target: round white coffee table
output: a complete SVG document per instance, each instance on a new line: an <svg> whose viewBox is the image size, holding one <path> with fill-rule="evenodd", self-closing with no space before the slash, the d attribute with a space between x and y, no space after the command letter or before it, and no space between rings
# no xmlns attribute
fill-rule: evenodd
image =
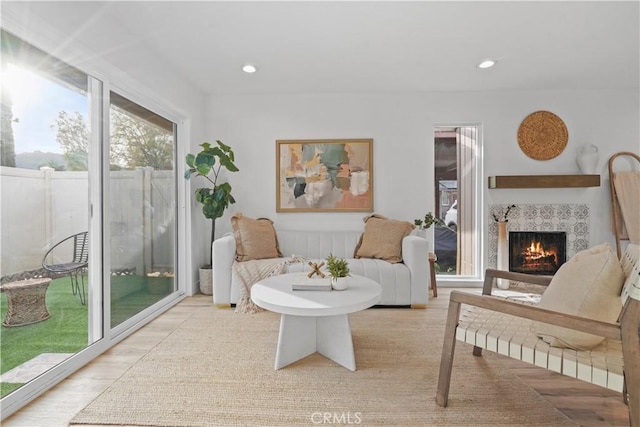
<svg viewBox="0 0 640 427"><path fill-rule="evenodd" d="M281 314L280 328L276 354L275 369L279 369L316 352L353 371L356 369L354 352L348 314L368 308L380 301L381 293L381 286L373 280L360 276L352 276L347 289L342 291L293 291L292 284L298 275L303 277L306 273L294 273L270 277L253 285L251 289L251 298L255 304L265 309Z"/></svg>

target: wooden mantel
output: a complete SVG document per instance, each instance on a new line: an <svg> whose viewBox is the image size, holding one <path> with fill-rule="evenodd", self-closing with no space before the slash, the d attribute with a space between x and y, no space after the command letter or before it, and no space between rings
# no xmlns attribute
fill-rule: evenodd
<svg viewBox="0 0 640 427"><path fill-rule="evenodd" d="M522 175L500 176L488 176L488 188L493 189L537 188L575 188L600 187L600 175L593 174L585 175L582 174L578 175Z"/></svg>

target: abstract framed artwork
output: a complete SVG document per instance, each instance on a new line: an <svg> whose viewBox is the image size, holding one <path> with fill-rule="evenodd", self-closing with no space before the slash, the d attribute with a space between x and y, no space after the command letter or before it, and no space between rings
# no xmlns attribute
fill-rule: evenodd
<svg viewBox="0 0 640 427"><path fill-rule="evenodd" d="M331 139L329 140L276 140L276 181L277 185L276 196L276 212L373 212L373 139Z"/></svg>

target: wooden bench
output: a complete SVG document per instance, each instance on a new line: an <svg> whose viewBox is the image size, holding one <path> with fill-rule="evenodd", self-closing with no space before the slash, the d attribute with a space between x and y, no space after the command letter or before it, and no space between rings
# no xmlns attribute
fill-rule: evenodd
<svg viewBox="0 0 640 427"><path fill-rule="evenodd" d="M608 323L540 308L531 303L511 300L491 295L494 280L500 278L538 285L547 286L552 278L489 269L486 273L482 295L455 291L451 292L436 398L437 405L447 406L455 345L456 340L474 345L473 354L479 357L484 349L526 362L575 378L620 392L628 404L631 426L640 427L640 266L638 245L629 244L621 262L626 279L621 297L623 306L618 323ZM555 325L604 337L606 341L590 351L581 351L552 347L539 339L531 327L535 321Z"/></svg>

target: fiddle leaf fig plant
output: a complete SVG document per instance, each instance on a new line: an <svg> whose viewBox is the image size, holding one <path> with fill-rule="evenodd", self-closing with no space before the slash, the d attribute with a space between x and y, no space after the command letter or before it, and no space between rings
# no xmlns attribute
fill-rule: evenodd
<svg viewBox="0 0 640 427"><path fill-rule="evenodd" d="M235 172L240 171L235 164L234 153L230 146L226 145L217 139L215 146L207 142L200 144L202 150L196 154L188 153L185 159L188 167L184 176L188 181L193 176L198 176L202 177L212 185L206 187L202 187L195 190L196 201L202 205L202 212L206 219L212 219L210 252L215 236L215 229L216 219L222 217L227 207L231 204L235 203L235 198L231 195L232 187L228 182L217 183L220 176L221 168L225 168L228 172ZM209 258L211 261L211 252Z"/></svg>

